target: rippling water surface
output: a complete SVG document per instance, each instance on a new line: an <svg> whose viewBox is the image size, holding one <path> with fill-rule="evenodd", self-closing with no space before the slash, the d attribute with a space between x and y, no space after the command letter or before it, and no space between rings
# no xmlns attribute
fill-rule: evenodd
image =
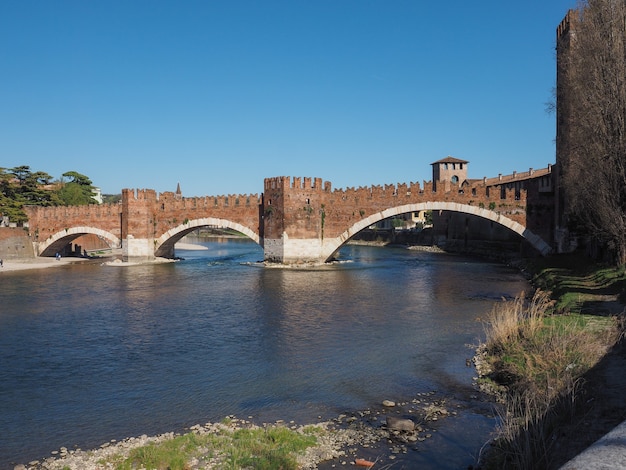
<svg viewBox="0 0 626 470"><path fill-rule="evenodd" d="M0 469L41 457L62 446L88 448L109 440L180 429L233 414L267 421L279 418L304 422L374 405L385 399L402 399L430 390L461 400L469 400L473 370L464 364L484 330L477 318L489 311L494 301L516 295L529 286L520 275L506 267L457 256L410 251L405 249L350 246L341 249L341 263L309 269L264 268L255 263L263 257L261 248L249 241L219 240L204 243L208 251L176 251L185 260L175 263L122 267L88 263L34 271L2 273L0 281ZM441 424L436 446L424 450L422 468L460 468L471 463L493 426L493 420L467 406L465 411Z"/></svg>

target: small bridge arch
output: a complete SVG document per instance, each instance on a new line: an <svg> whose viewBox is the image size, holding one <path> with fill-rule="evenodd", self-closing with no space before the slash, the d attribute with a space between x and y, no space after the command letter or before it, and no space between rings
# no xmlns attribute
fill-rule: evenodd
<svg viewBox="0 0 626 470"><path fill-rule="evenodd" d="M170 229L155 240L155 256L169 258L174 256L174 245L182 238L189 233L203 227L216 227L232 229L245 235L261 246L262 244L260 236L248 228L236 222L225 219L209 217L191 220Z"/></svg>
<svg viewBox="0 0 626 470"><path fill-rule="evenodd" d="M472 205L451 202L437 201L407 204L389 208L373 214L368 217L357 222L336 238L324 241L324 255L326 260L331 258L341 246L360 231L384 219L402 214L427 210L438 210L451 211L470 214L495 222L518 234L525 239L542 255L548 254L552 249L543 239L519 223L495 211Z"/></svg>
<svg viewBox="0 0 626 470"><path fill-rule="evenodd" d="M78 226L65 229L54 234L45 240L36 244L36 252L38 256L47 257L54 256L57 252L62 252L65 247L75 239L87 234L93 234L106 241L111 248L121 248L121 240L113 234L105 230L89 226Z"/></svg>

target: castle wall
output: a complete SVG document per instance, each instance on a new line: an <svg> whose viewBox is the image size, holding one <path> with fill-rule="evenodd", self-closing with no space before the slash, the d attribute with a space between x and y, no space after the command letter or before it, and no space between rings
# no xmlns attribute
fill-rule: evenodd
<svg viewBox="0 0 626 470"><path fill-rule="evenodd" d="M215 223L241 230L263 245L267 260L283 262L292 259L324 261L338 246L359 230L390 216L398 215L404 211L444 208L453 211L456 204L464 205L458 210L477 214L486 209L496 222L500 216L505 220L527 228L546 240L550 240L553 228L553 192L549 180L551 176L549 170L538 170L536 178L532 170L522 177L516 174L503 178L473 181L458 185L443 180L436 189L432 182L390 184L332 190L331 183L320 178L278 177L264 179L264 194L210 196L187 198L172 192L158 193L150 189L123 189L121 203L70 207L28 207L29 235L33 241L52 240L55 248L80 236L91 227L106 231L121 240L124 256L136 257L173 256L175 240L194 229Z"/></svg>
<svg viewBox="0 0 626 470"><path fill-rule="evenodd" d="M259 233L259 225L261 202L261 197L255 194L249 195L210 196L187 198L172 192L157 193L153 190L147 189L138 190L124 189L122 193L122 245L124 257L150 258L155 256L155 252L160 249L162 256L173 256L173 243L159 248L157 239L179 226L182 235L191 221L209 218L235 222L255 234Z"/></svg>
<svg viewBox="0 0 626 470"><path fill-rule="evenodd" d="M541 235L550 241L550 217L545 222L543 217L553 198L551 187L540 186L539 182L549 171L540 170L534 178L534 170L529 170L528 174L517 174L491 181L475 181L461 186L443 180L436 191L432 182L386 185L332 190L330 182L324 182L318 178L294 178L286 177L266 178L264 184L263 219L266 260L282 262L294 258L309 260L326 256L329 248L324 245L339 243L353 235L351 227L360 227L365 219L378 220L394 214L393 208L418 204L441 203L461 204L491 211L523 226L527 226L528 196L530 190L533 209L540 219L532 221L534 228L542 231ZM480 232L489 232L491 237L502 238L501 232L491 229L493 222L486 224L473 223Z"/></svg>
<svg viewBox="0 0 626 470"><path fill-rule="evenodd" d="M28 234L33 243L41 243L51 239L56 235L65 232L74 227L91 227L106 231L118 238L121 236L120 209L120 204L98 204L78 206L54 206L50 207L30 206L25 206L24 209L28 217Z"/></svg>
<svg viewBox="0 0 626 470"><path fill-rule="evenodd" d="M350 226L365 218L384 211L389 208L411 204L433 202L449 202L475 206L496 211L517 222L525 224L525 216L526 194L522 191L518 196L513 189L501 191L485 185L478 185L460 190L458 186L452 185L448 191L443 191L440 186L439 191L434 191L432 182L424 182L422 186L417 183L377 186L354 189L338 190L326 194L325 201L325 210L328 221L325 225L325 236L334 237L340 235L346 228L346 223Z"/></svg>
<svg viewBox="0 0 626 470"><path fill-rule="evenodd" d="M24 228L19 227L0 227L0 259L6 260L9 259L21 259L36 258L31 240Z"/></svg>

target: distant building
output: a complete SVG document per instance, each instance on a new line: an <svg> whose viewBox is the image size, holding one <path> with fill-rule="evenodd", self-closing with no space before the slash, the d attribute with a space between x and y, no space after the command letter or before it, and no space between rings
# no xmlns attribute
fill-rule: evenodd
<svg viewBox="0 0 626 470"><path fill-rule="evenodd" d="M92 193L93 193L92 197L98 204L102 204L103 202L102 194L101 193L101 189L97 187L93 187L92 189Z"/></svg>

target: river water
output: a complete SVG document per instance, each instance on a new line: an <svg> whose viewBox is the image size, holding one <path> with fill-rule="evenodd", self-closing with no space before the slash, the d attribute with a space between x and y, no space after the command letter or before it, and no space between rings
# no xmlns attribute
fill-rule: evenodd
<svg viewBox="0 0 626 470"><path fill-rule="evenodd" d="M458 414L439 422L436 436L411 457L423 468L465 468L472 464L496 423L472 388L473 368L466 365L484 331L480 320L497 300L513 297L529 287L522 275L507 267L460 256L413 251L406 249L348 245L341 250L339 263L309 269L265 268L256 262L262 258L262 249L248 240L218 239L202 243L207 251L176 251L184 260L174 263L118 267L89 262L42 270L0 273L0 469L43 458L59 447L90 449L112 439L177 430L232 415L266 423L280 418L305 423L375 406L385 399L400 401L432 390L458 409Z"/></svg>

